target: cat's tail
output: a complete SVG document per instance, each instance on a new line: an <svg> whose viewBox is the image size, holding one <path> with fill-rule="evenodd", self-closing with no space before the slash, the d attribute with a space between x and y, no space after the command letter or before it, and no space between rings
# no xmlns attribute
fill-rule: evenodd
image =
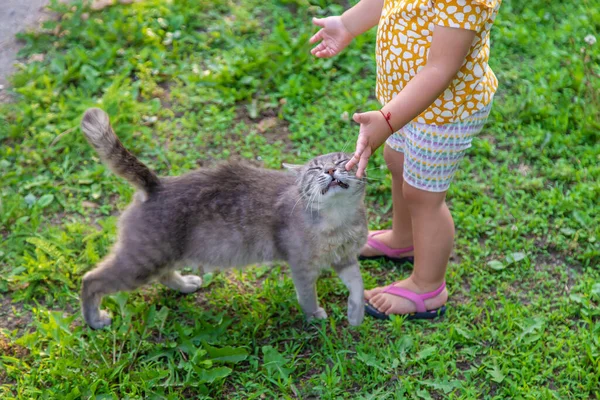
<svg viewBox="0 0 600 400"><path fill-rule="evenodd" d="M99 108L90 108L85 113L82 119L81 126L87 140L95 149L104 163L116 174L127 180L140 191L144 192L148 195L152 193L160 184L158 176L126 149L115 134L111 126L108 114Z"/></svg>

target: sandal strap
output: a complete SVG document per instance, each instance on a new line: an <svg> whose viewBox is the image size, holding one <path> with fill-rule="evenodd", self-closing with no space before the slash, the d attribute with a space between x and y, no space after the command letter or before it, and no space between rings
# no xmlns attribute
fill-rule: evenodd
<svg viewBox="0 0 600 400"><path fill-rule="evenodd" d="M389 257L398 257L406 253L414 250L414 247L412 246L405 248L397 249L393 249L387 246L374 238L379 235L387 231L383 230L381 231L377 231L372 233L368 236L367 244L371 247L382 252L385 255Z"/></svg>
<svg viewBox="0 0 600 400"><path fill-rule="evenodd" d="M418 294L410 290L394 286L394 284L387 287L383 291L383 293L388 293L397 296L405 298L409 300L414 303L417 309L417 312L427 312L424 302L426 300L432 298L438 295L443 291L446 286L444 281L439 288L434 291L422 294Z"/></svg>

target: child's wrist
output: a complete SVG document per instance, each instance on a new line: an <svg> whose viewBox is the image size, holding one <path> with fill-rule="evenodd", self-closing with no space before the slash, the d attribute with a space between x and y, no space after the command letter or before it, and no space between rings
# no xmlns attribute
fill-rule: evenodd
<svg viewBox="0 0 600 400"><path fill-rule="evenodd" d="M380 114L383 118L385 122L385 123L389 129L389 135L392 135L395 131L391 123L391 112L384 112L383 109L380 109L379 112Z"/></svg>
<svg viewBox="0 0 600 400"><path fill-rule="evenodd" d="M349 17L348 13L350 10L345 11L340 17L340 20L342 24L348 33L354 38L360 34L361 33L357 31L349 19Z"/></svg>

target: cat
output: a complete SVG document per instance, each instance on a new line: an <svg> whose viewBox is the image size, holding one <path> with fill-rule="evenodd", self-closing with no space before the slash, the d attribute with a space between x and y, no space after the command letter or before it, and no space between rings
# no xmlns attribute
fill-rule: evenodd
<svg viewBox="0 0 600 400"><path fill-rule="evenodd" d="M238 163L227 163L211 168L196 170L177 177L159 177L125 148L112 129L108 115L102 109L90 108L83 115L81 126L87 140L95 148L101 159L113 172L129 181L137 190L131 203L120 217L118 239L111 252L97 267L84 275L81 290L82 313L87 324L96 330L110 325L111 319L106 311L98 309L103 296L117 291L129 291L156 280L170 288L187 294L201 288L202 279L195 275L181 275L175 269L185 266L201 266L204 272L273 261L284 261L289 264L299 304L308 319L324 319L328 314L318 305L315 282L322 269L332 266L348 289L348 320L351 325L360 325L364 316L363 284L357 259L360 249L367 239L367 224L364 206L365 180L356 178L355 170L345 171L345 165L350 157L343 153L333 153L316 157L304 165L285 165L287 171L264 169Z"/></svg>

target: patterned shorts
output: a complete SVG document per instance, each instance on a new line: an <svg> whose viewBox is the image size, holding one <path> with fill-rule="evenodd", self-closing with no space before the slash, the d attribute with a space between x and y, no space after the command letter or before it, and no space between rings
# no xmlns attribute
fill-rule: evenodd
<svg viewBox="0 0 600 400"><path fill-rule="evenodd" d="M438 126L411 122L388 138L386 143L391 149L404 153L404 169L403 178L407 183L416 188L430 192L442 192L447 191L458 167L471 143L473 138L481 131L486 122L491 110L492 102L479 111L462 121Z"/></svg>

